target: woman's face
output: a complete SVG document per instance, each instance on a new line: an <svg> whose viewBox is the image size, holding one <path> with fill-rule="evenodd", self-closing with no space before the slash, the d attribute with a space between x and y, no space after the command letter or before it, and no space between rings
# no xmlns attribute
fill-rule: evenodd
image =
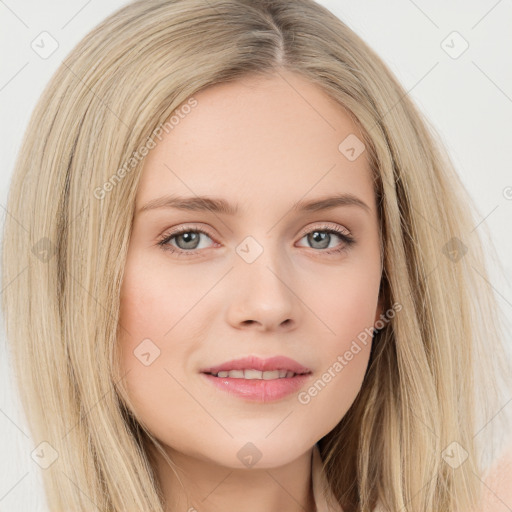
<svg viewBox="0 0 512 512"><path fill-rule="evenodd" d="M378 302L381 269L378 220L372 180L361 135L344 110L314 85L287 71L270 79L254 78L213 86L195 95L196 103L146 156L136 203L136 211L121 294L120 342L122 373L137 416L170 452L229 467L273 467L290 462L308 450L343 418L360 389L371 350L370 330L382 312ZM241 358L258 358L232 366L236 373L209 375L203 372ZM302 370L283 360L264 361L276 357L291 358ZM293 369L306 375L278 378Z"/></svg>

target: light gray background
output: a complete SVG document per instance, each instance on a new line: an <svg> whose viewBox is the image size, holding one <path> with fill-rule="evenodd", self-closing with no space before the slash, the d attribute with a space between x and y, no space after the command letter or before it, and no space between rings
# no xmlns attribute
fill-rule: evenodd
<svg viewBox="0 0 512 512"><path fill-rule="evenodd" d="M512 245L510 233L512 214L512 154L510 150L512 117L512 33L510 29L512 18L511 1L431 1L393 0L382 2L367 0L323 0L319 2L328 7L377 51L441 135L462 178L478 206L478 230L489 229L503 267L492 266L492 283L507 318L512 318ZM113 0L66 1L0 0L0 106L1 171L0 176L0 220L3 225L8 186L15 157L31 112L45 84L71 49L91 28L126 2ZM2 324L0 358L0 511L44 511L40 471L29 455L36 445L30 437L13 389ZM59 47L48 59L42 59L31 47L31 42L46 30L58 41ZM470 46L456 60L446 53L445 46L453 46L452 53L461 47L462 41L451 35L456 30Z"/></svg>

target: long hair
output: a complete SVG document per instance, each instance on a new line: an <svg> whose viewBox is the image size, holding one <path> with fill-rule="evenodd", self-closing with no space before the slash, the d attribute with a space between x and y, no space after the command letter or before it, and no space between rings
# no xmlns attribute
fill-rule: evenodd
<svg viewBox="0 0 512 512"><path fill-rule="evenodd" d="M334 496L346 512L371 511L378 502L387 509L429 512L470 511L480 498L485 453L491 449L503 384L509 377L497 302L488 282L485 257L473 214L474 208L439 139L385 64L357 35L327 9L310 0L140 0L123 7L97 26L72 50L48 84L33 113L16 164L9 194L3 246L3 305L6 329L22 399L35 445L47 441L58 459L42 473L51 511L88 511L95 506L102 511L164 511L165 505L148 447L159 443L133 416L119 369L117 346L120 292L134 212L135 197L145 155L186 109L200 108L193 95L214 84L236 80L247 75L276 76L285 68L307 78L345 108L361 129L374 179L383 245L382 297L387 308L398 302L402 310L374 335L371 355L361 390L346 415L319 443L327 479Z"/></svg>

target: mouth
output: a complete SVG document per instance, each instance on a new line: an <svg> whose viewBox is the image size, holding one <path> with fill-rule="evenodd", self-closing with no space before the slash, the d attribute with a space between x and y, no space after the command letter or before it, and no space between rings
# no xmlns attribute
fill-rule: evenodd
<svg viewBox="0 0 512 512"><path fill-rule="evenodd" d="M248 356L225 362L219 365L202 369L200 373L205 373L220 377L269 380L280 378L289 378L290 376L311 373L310 369L302 365L295 360L285 356L276 356L264 359L256 356Z"/></svg>
<svg viewBox="0 0 512 512"><path fill-rule="evenodd" d="M296 373L290 370L283 369L281 370L261 371L254 369L244 369L242 370L221 371L215 372L202 372L215 377L224 378L230 378L250 380L269 380L289 378L295 377L297 375L303 375L308 374L311 372Z"/></svg>
<svg viewBox="0 0 512 512"><path fill-rule="evenodd" d="M274 402L284 398L298 391L308 381L313 371L294 360L283 356L279 356L267 359L262 359L252 356L230 361L215 367L202 369L200 373L204 375L205 379L219 389L232 395L245 400L255 402Z"/></svg>

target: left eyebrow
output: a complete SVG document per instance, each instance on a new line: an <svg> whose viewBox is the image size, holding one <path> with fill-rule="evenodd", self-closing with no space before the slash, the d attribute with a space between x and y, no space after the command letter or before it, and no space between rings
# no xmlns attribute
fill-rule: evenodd
<svg viewBox="0 0 512 512"><path fill-rule="evenodd" d="M186 197L173 195L167 195L152 200L147 203L138 210L137 213L145 212L150 210L162 208L174 208L182 210L195 211L209 211L233 216L239 213L240 209L238 204L233 205L221 198L205 196ZM303 212L323 211L342 206L358 206L370 214L371 210L367 204L355 195L347 193L320 198L308 201L299 201L294 204L291 209L296 211Z"/></svg>
<svg viewBox="0 0 512 512"><path fill-rule="evenodd" d="M309 212L314 211L321 211L331 209L342 206L357 206L369 213L371 212L371 208L363 201L355 195L348 193L344 193L333 196L330 196L309 201L299 201L293 205L292 209L299 211L305 211Z"/></svg>

